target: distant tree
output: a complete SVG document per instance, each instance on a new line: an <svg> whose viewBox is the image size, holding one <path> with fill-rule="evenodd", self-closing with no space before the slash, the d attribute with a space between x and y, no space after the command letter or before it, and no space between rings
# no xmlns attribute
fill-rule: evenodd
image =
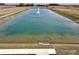
<svg viewBox="0 0 79 59"><path fill-rule="evenodd" d="M4 6L5 4L4 3L0 3L0 6Z"/></svg>
<svg viewBox="0 0 79 59"><path fill-rule="evenodd" d="M59 4L49 4L49 6L59 6Z"/></svg>
<svg viewBox="0 0 79 59"><path fill-rule="evenodd" d="M16 7L24 7L26 5L23 3L18 4L20 5L16 5Z"/></svg>
<svg viewBox="0 0 79 59"><path fill-rule="evenodd" d="M29 4L21 3L20 4L15 6L19 7L17 6L21 7L28 6L33 6L33 4L31 4L27 3Z"/></svg>
<svg viewBox="0 0 79 59"><path fill-rule="evenodd" d="M39 4L36 6L45 6L40 4Z"/></svg>
<svg viewBox="0 0 79 59"><path fill-rule="evenodd" d="M18 6L23 7L26 5L24 3L19 3L21 4Z"/></svg>
<svg viewBox="0 0 79 59"><path fill-rule="evenodd" d="M35 6L47 7L49 5L45 4L38 4Z"/></svg>
<svg viewBox="0 0 79 59"><path fill-rule="evenodd" d="M28 4L30 3L26 4L24 5L26 6L34 6L34 4Z"/></svg>
<svg viewBox="0 0 79 59"><path fill-rule="evenodd" d="M71 5L74 7L79 7L79 5Z"/></svg>
<svg viewBox="0 0 79 59"><path fill-rule="evenodd" d="M29 4L31 6L35 6L33 4Z"/></svg>

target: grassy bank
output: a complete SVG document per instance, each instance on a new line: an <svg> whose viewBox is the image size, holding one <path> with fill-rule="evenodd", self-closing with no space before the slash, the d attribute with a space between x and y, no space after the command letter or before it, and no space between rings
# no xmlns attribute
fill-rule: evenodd
<svg viewBox="0 0 79 59"><path fill-rule="evenodd" d="M50 7L51 6L47 7L47 8L56 12L72 20L73 21L77 22L78 24L79 20L79 7L66 6L56 6Z"/></svg>
<svg viewBox="0 0 79 59"><path fill-rule="evenodd" d="M17 44L9 43L10 44L3 43L1 44L0 45L0 49L6 49L4 48L9 49L20 49L18 48L25 49L29 49L27 48L32 49L38 49L43 48L41 49L45 48L43 49L49 49L47 48L52 49L56 49L56 52L59 56L60 54L65 55L63 54L70 55L79 54L79 44L55 44L45 45L41 45L36 43L32 44L34 43L28 44L20 44L22 43Z"/></svg>
<svg viewBox="0 0 79 59"><path fill-rule="evenodd" d="M12 19L12 17L13 19L15 15L16 17L16 15L25 11L29 9L28 7L14 7L16 8L12 7L14 8L6 8L8 9L5 8L3 12L0 12L5 15L0 16L0 24L2 24ZM0 9L1 11L3 10L1 9ZM4 12L5 12L5 13L4 14Z"/></svg>
<svg viewBox="0 0 79 59"><path fill-rule="evenodd" d="M79 36L77 35L63 35L65 36L57 35L20 35L16 36L18 35L12 36L8 35L10 36L0 36L0 43L37 43L41 42L44 43L57 43L70 44L78 44L79 42Z"/></svg>
<svg viewBox="0 0 79 59"><path fill-rule="evenodd" d="M13 11L11 14L11 12L2 16L0 16L0 19L7 17L9 17L15 15L24 11L29 10L25 7L18 7L19 8L17 9L17 7L15 7L17 10ZM7 11L6 11L4 12L9 12ZM14 9L15 8L13 8L13 9Z"/></svg>
<svg viewBox="0 0 79 59"><path fill-rule="evenodd" d="M57 11L56 12L72 20L73 21L77 22L79 19L79 15L75 14L72 14L64 13Z"/></svg>

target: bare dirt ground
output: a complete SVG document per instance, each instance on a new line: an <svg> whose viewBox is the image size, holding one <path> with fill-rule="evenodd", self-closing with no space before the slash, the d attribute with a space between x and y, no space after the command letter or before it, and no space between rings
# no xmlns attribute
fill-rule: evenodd
<svg viewBox="0 0 79 59"><path fill-rule="evenodd" d="M14 15L22 12L26 10L28 10L28 8L24 7L0 7L0 24L2 24L6 22L12 18L13 18Z"/></svg>
<svg viewBox="0 0 79 59"><path fill-rule="evenodd" d="M68 18L78 23L79 21L79 7L67 6L54 6L50 7L49 5L48 9L52 10Z"/></svg>
<svg viewBox="0 0 79 59"><path fill-rule="evenodd" d="M17 37L13 38L15 37L9 37L11 38L7 37L2 37L4 38L0 39L0 49L5 49L5 48L9 49L13 49L11 48L16 49L22 48L20 49L24 48L28 49L27 48L31 49L29 48L37 49L35 48L41 49L45 48L44 49L50 48L48 49L56 49L56 51L57 55L61 55L59 54L64 55L64 54L67 55L72 55L76 54L74 55L79 54L79 38L75 36L66 36L68 37L61 36L63 37L59 36L54 36L56 37L52 36L50 37L44 36L46 37L40 36L36 36L35 37L33 36L28 37L30 36L24 36L26 37L22 36L24 37L19 36Z"/></svg>
<svg viewBox="0 0 79 59"><path fill-rule="evenodd" d="M18 48L23 49L29 49L27 48L32 49L49 49L47 48L51 49L55 49L56 50L56 54L59 55L78 55L79 53L79 44L55 44L45 45L41 45L37 43L35 43L29 44L31 43L27 44L20 43L16 44L18 43L15 44L11 43L13 44L9 43L11 44L7 43L9 44L3 43L1 44L0 45L1 50L2 49L6 48L7 49L13 49L11 48L16 49L20 49Z"/></svg>
<svg viewBox="0 0 79 59"><path fill-rule="evenodd" d="M79 16L79 8L77 7L68 7L62 6L64 7L59 6L61 7L54 7L55 11L56 9L61 12L67 13L70 14L68 13L73 14L78 14Z"/></svg>

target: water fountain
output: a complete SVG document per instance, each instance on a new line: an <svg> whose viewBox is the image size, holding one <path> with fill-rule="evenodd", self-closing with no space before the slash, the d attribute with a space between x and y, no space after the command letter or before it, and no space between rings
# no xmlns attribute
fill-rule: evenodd
<svg viewBox="0 0 79 59"><path fill-rule="evenodd" d="M40 9L38 8L36 13L39 15L40 15Z"/></svg>

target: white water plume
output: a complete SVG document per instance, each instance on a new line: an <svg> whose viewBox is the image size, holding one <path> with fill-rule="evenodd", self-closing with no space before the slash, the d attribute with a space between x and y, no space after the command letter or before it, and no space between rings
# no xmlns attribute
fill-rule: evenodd
<svg viewBox="0 0 79 59"><path fill-rule="evenodd" d="M40 15L40 9L38 8L36 13Z"/></svg>

